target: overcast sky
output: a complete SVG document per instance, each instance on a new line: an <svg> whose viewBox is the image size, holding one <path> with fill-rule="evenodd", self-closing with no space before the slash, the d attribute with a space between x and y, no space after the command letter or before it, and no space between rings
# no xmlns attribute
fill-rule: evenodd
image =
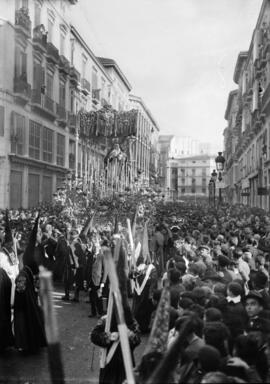
<svg viewBox="0 0 270 384"><path fill-rule="evenodd" d="M263 0L79 0L73 11L77 14L78 28L96 55L115 59L133 87L132 93L142 97L160 126L161 133L188 136L210 142L218 149L222 148L223 139L222 134L226 124L224 116L229 91L237 87L232 80L236 60L239 52L248 49Z"/></svg>

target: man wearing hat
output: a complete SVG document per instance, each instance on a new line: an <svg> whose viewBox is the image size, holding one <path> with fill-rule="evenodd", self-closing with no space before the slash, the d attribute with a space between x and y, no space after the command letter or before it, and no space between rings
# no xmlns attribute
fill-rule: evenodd
<svg viewBox="0 0 270 384"><path fill-rule="evenodd" d="M218 273L219 275L222 279L225 284L230 283L233 279L233 275L232 277L233 271L229 271L228 268L231 263L231 260L226 256L222 254L218 256ZM236 279L236 276L235 277Z"/></svg>
<svg viewBox="0 0 270 384"><path fill-rule="evenodd" d="M248 317L248 321L247 328L252 328L256 326L255 323L259 321L260 321L260 315L262 314L264 307L264 301L262 295L257 291L252 290L248 294L245 298L245 307Z"/></svg>

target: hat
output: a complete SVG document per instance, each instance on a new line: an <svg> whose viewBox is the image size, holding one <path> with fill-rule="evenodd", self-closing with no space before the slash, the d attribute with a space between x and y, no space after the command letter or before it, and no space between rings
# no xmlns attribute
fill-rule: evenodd
<svg viewBox="0 0 270 384"><path fill-rule="evenodd" d="M34 275L38 274L39 270L39 260L36 259L35 255L35 251L36 239L38 228L39 219L39 215L38 215L35 221L35 223L30 235L29 238L27 246L23 255L23 262L24 266L28 266L31 270Z"/></svg>
<svg viewBox="0 0 270 384"><path fill-rule="evenodd" d="M5 217L5 231L4 244L11 242L13 242L12 232L11 231L9 219L8 214L8 210L6 210Z"/></svg>
<svg viewBox="0 0 270 384"><path fill-rule="evenodd" d="M245 301L250 298L257 300L263 307L265 304L264 300L262 296L258 291L253 290L249 292L245 297Z"/></svg>
<svg viewBox="0 0 270 384"><path fill-rule="evenodd" d="M202 368L204 372L217 371L218 371L220 366L221 360L221 356L219 351L215 348L209 345L206 345L200 349L198 353L198 358Z"/></svg>
<svg viewBox="0 0 270 384"><path fill-rule="evenodd" d="M225 267L231 264L231 262L229 258L224 255L219 255L218 258L218 262L220 266L221 267Z"/></svg>
<svg viewBox="0 0 270 384"><path fill-rule="evenodd" d="M218 308L212 307L209 308L205 310L205 314L207 322L212 322L221 321L223 320L223 316L221 312Z"/></svg>
<svg viewBox="0 0 270 384"><path fill-rule="evenodd" d="M242 294L243 292L243 290L240 284L235 282L232 282L228 284L228 290L230 290L230 291L234 296L238 296Z"/></svg>
<svg viewBox="0 0 270 384"><path fill-rule="evenodd" d="M264 289L268 281L268 277L265 273L261 271L257 271L255 275L253 280L254 286L258 289Z"/></svg>

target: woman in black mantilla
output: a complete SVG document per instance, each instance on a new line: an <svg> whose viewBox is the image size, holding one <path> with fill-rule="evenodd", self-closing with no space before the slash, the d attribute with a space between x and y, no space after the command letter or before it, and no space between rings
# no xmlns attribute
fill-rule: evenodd
<svg viewBox="0 0 270 384"><path fill-rule="evenodd" d="M11 289L12 283L6 272L3 268L0 268L0 353L4 351L6 348L14 345L14 338L12 333L11 318Z"/></svg>
<svg viewBox="0 0 270 384"><path fill-rule="evenodd" d="M38 258L39 253L36 247L36 242L41 240L41 234L38 227L38 219L37 217L34 227L30 236L28 245L23 256L23 261L24 267L20 272L16 280L14 308L14 322L15 346L20 350L29 353L33 353L37 352L39 348L46 346L46 340L43 317L42 310L38 303L38 299L37 286L39 269L38 268L39 262Z"/></svg>

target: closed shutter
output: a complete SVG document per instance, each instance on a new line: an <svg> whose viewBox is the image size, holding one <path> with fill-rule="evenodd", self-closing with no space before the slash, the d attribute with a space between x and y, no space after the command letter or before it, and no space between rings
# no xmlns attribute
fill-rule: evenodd
<svg viewBox="0 0 270 384"><path fill-rule="evenodd" d="M19 47L16 46L15 51L15 78L18 79L20 77L21 73L21 55Z"/></svg>
<svg viewBox="0 0 270 384"><path fill-rule="evenodd" d="M10 178L10 208L16 209L22 207L22 172L16 171L11 171Z"/></svg>
<svg viewBox="0 0 270 384"><path fill-rule="evenodd" d="M42 199L43 202L50 202L52 199L52 177L48 176L43 176L43 178Z"/></svg>
<svg viewBox="0 0 270 384"><path fill-rule="evenodd" d="M39 202L39 193L40 183L40 179L39 175L33 174L29 174L28 183L28 206L31 207L29 208L38 206Z"/></svg>
<svg viewBox="0 0 270 384"><path fill-rule="evenodd" d="M21 75L22 75L24 80L27 81L27 54L23 52L21 54Z"/></svg>
<svg viewBox="0 0 270 384"><path fill-rule="evenodd" d="M40 95L41 91L42 79L42 71L43 69L41 65L37 63L35 63L34 66L34 79L33 77L34 88L37 92L38 95Z"/></svg>

